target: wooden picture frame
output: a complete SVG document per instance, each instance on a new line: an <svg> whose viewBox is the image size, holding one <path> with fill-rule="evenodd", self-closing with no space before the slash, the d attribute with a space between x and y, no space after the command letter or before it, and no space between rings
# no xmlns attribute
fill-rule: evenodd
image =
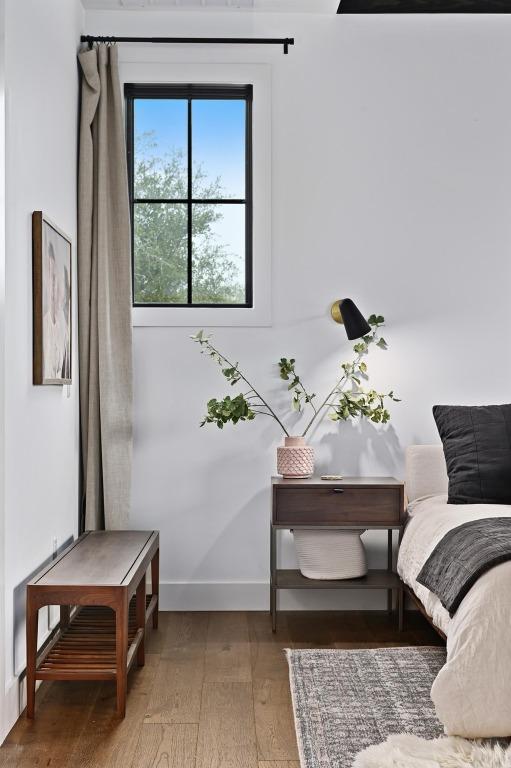
<svg viewBox="0 0 511 768"><path fill-rule="evenodd" d="M70 237L61 230L41 211L34 211L32 215L33 298L33 385L55 385L60 386L72 383L72 243Z"/></svg>

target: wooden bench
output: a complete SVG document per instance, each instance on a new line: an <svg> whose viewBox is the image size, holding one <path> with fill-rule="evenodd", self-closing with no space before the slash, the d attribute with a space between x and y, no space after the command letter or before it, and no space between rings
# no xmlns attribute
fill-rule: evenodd
<svg viewBox="0 0 511 768"><path fill-rule="evenodd" d="M36 680L115 680L117 689L117 713L121 718L125 715L128 672L136 656L138 666L144 665L144 639L146 623L151 615L154 629L158 626L159 561L159 535L157 531L100 531L84 533L55 560L27 584L26 619L27 655L27 718L34 718ZM37 645L39 608L49 605L60 605L60 624L56 633L38 654ZM151 595L146 597L146 571L151 564Z"/></svg>

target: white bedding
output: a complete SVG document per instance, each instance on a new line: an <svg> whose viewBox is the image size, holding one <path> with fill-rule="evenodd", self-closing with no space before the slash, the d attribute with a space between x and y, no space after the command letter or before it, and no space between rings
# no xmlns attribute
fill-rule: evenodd
<svg viewBox="0 0 511 768"><path fill-rule="evenodd" d="M511 505L448 505L446 495L417 499L409 507L409 513L412 517L406 529L399 552L398 569L402 579L412 588L436 626L447 635L447 661L434 682L431 694L439 719L444 725L447 734L471 737L511 736L511 561L494 567L480 578L465 597L452 619L434 594L416 582L417 575L434 548L447 531L466 522L487 517L511 517Z"/></svg>

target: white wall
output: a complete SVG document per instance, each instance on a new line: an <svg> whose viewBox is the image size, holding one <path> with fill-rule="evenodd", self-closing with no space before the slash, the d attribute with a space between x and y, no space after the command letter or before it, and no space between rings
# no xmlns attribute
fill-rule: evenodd
<svg viewBox="0 0 511 768"><path fill-rule="evenodd" d="M336 426L326 422L314 435L319 471L403 475L403 450L406 444L438 440L430 409L434 403L508 403L511 368L507 337L511 260L511 19L506 17L420 16L367 17L136 12L90 12L85 16L88 33L103 34L296 36L296 44L285 57L278 48L123 46L120 58L126 65L140 62L141 80L145 62L235 62L271 64L273 81L273 217L272 256L273 324L271 328L217 328L216 341L283 407L286 401L272 365L282 355L295 356L312 390L322 393L336 376L338 362L348 354L346 339L327 314L331 301L350 295L366 313L377 312L387 316L388 353L373 352L369 364L376 386L395 388L404 401L392 407L393 422L386 430L366 424ZM135 438L132 527L161 529L163 606L185 608L262 608L267 607L269 490L279 432L269 419L220 431L198 427L207 398L226 392L219 373L188 339L190 328L135 328ZM357 595L289 595L286 605L359 605ZM374 533L369 539L372 564L384 561ZM381 595L367 597L366 606L383 606ZM288 563L293 559L290 539L282 546Z"/></svg>
<svg viewBox="0 0 511 768"><path fill-rule="evenodd" d="M5 455L5 383L4 379L5 367L4 345L5 341L5 199L5 0L0 0L0 637L5 639L5 557L4 514L5 488L4 477ZM4 694L5 688L5 656L3 651L0 655L0 739L6 733L8 726L5 710Z"/></svg>
<svg viewBox="0 0 511 768"><path fill-rule="evenodd" d="M24 585L30 574L52 555L52 539L56 537L59 546L76 533L78 525L78 481L79 459L77 349L75 324L73 362L73 383L68 393L65 388L32 386L32 292L31 215L33 210L42 210L76 241L76 171L78 92L78 74L76 56L83 15L79 0L5 0L6 144L6 257L5 272L6 292L5 315L5 527L4 534L5 562L5 639L6 700L2 726L4 734L18 715L18 674L25 664L24 611ZM47 610L40 612L41 636L48 630Z"/></svg>

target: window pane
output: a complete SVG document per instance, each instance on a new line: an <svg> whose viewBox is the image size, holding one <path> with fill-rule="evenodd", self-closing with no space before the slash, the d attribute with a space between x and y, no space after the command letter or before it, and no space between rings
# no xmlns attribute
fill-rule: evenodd
<svg viewBox="0 0 511 768"><path fill-rule="evenodd" d="M134 198L156 199L182 199L187 197L187 101L180 99L135 99L134 107Z"/></svg>
<svg viewBox="0 0 511 768"><path fill-rule="evenodd" d="M192 303L244 304L246 300L245 295L245 204L214 205L210 204L194 204L192 215L193 246L192 251Z"/></svg>
<svg viewBox="0 0 511 768"><path fill-rule="evenodd" d="M187 303L187 204L142 203L134 205L134 303L171 303L176 304Z"/></svg>
<svg viewBox="0 0 511 768"><path fill-rule="evenodd" d="M245 199L245 142L246 101L242 100L210 100L205 99L192 101L192 152L193 174L193 198L234 198Z"/></svg>

